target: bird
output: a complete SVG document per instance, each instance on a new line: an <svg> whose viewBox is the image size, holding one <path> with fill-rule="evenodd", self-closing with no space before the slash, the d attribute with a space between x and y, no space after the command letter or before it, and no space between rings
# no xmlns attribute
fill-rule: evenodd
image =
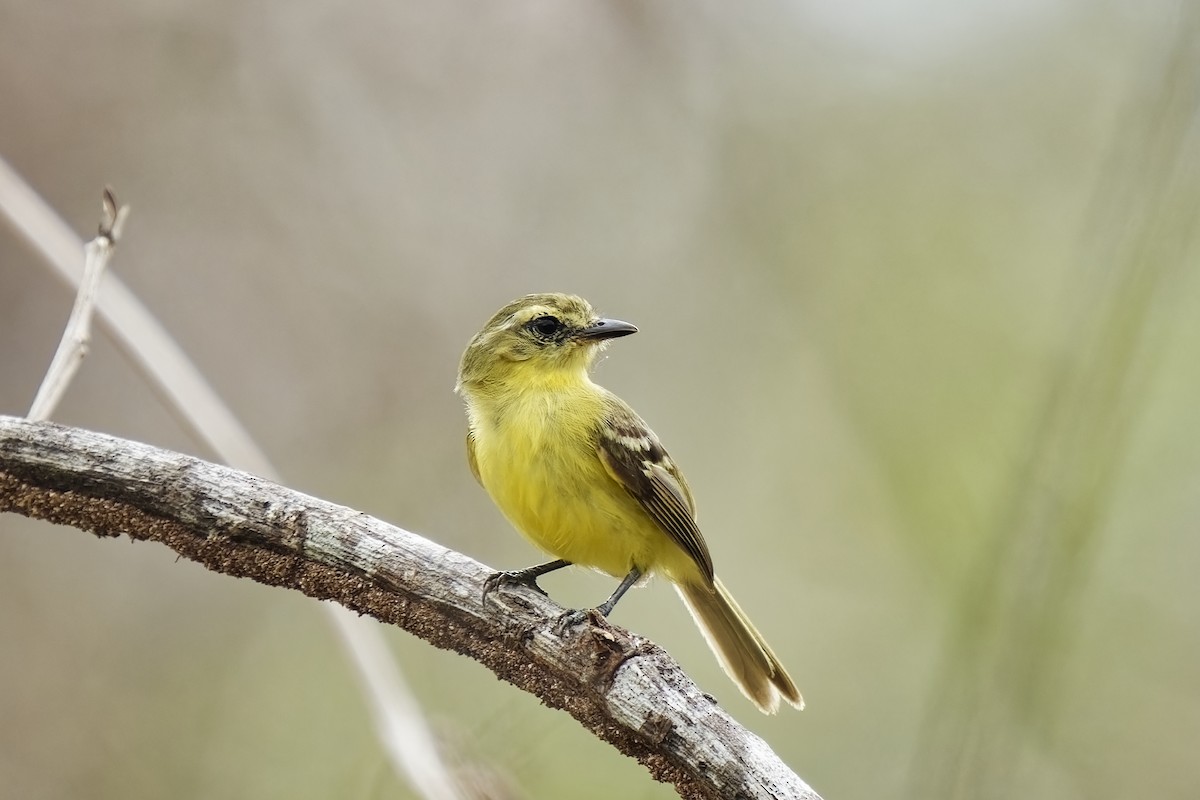
<svg viewBox="0 0 1200 800"><path fill-rule="evenodd" d="M460 360L456 391L464 401L468 425L466 442L469 469L505 517L528 541L555 559L523 570L496 572L485 584L484 596L502 585L523 584L538 590L537 577L571 565L590 568L620 579L617 589L594 610L606 618L627 590L657 574L673 584L727 675L761 712L776 713L782 701L802 710L804 699L783 665L714 572L712 557L698 525L694 500L684 476L650 427L618 396L592 381L590 372L598 356L612 340L639 331L628 322L600 317L586 300L568 293L537 293L518 298L498 310L471 339Z"/></svg>

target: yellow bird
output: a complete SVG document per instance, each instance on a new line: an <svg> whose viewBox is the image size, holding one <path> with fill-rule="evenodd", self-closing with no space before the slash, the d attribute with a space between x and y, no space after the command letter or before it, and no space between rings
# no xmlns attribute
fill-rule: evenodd
<svg viewBox="0 0 1200 800"><path fill-rule="evenodd" d="M653 432L625 402L590 379L589 369L609 340L637 332L633 324L599 317L584 299L563 293L525 295L499 310L471 340L462 357L456 389L464 399L468 418L467 450L471 471L506 517L532 543L558 560L524 570L494 574L485 591L510 582L535 586L538 576L571 565L588 566L622 579L614 593L595 610L606 617L626 590L651 574L661 574L675 586L727 674L762 712L774 714L782 700L803 709L801 694L769 646L714 574L711 556L696 522L695 506L686 481Z"/></svg>

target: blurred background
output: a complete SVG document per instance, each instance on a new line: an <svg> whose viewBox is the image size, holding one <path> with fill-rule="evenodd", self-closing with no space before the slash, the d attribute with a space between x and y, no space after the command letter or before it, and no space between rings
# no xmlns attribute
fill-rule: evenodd
<svg viewBox="0 0 1200 800"><path fill-rule="evenodd" d="M463 345L496 308L527 291L574 291L642 332L614 344L596 374L653 424L690 479L719 572L795 675L810 708L762 718L724 677L669 586L652 584L621 604L614 621L654 639L827 798L1194 796L1200 795L1200 590L1194 574L1200 561L1200 297L1194 268L1200 161L1200 30L1192 4L911 0L907 2L611 3L55 2L0 1L0 154L85 237L93 235L106 182L133 211L112 268L170 329L295 488L371 513L504 569L540 560L506 524L468 474L454 376ZM376 744L353 674L314 600L208 572L159 546L108 540L7 515L0 518L0 792L9 798L409 797ZM514 795L543 798L671 798L641 767L472 663L389 629L389 642L456 763L491 770ZM73 297L9 226L0 228L0 413L24 414L54 350ZM102 333L55 419L207 456ZM559 603L591 606L611 592L611 579L574 572L542 581Z"/></svg>

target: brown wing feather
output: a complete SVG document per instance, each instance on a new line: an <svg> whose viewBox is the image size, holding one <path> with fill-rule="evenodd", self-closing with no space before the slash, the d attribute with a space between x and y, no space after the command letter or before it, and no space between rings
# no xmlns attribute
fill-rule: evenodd
<svg viewBox="0 0 1200 800"><path fill-rule="evenodd" d="M711 585L714 573L711 556L695 520L694 502L686 482L652 431L630 410L624 407L611 414L601 427L597 452L609 475L637 500L659 527L693 559Z"/></svg>

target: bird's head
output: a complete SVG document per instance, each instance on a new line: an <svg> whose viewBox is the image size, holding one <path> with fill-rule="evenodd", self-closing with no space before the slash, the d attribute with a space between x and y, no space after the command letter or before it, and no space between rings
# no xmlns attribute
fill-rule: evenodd
<svg viewBox="0 0 1200 800"><path fill-rule="evenodd" d="M588 302L577 296L555 293L526 295L501 308L470 341L460 363L457 390L477 388L493 383L500 383L519 374L538 375L552 380L555 375L585 373L608 340L637 332L637 327L627 322L599 317Z"/></svg>

